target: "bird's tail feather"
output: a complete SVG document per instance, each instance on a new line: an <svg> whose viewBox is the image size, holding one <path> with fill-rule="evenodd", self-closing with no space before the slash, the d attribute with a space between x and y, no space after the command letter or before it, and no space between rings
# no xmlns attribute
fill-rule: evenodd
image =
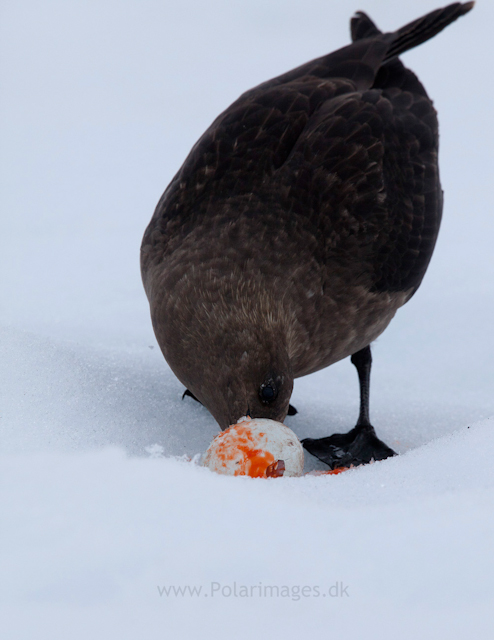
<svg viewBox="0 0 494 640"><path fill-rule="evenodd" d="M454 21L471 10L474 5L474 1L465 3L454 3L443 8L434 11L406 25L394 33L395 37L391 43L385 58L384 62L388 61L410 49L415 47L433 37ZM366 17L368 22L376 29L372 22Z"/></svg>
<svg viewBox="0 0 494 640"><path fill-rule="evenodd" d="M381 32L367 14L359 10L351 19L350 25L352 41L354 42L366 38L381 34Z"/></svg>

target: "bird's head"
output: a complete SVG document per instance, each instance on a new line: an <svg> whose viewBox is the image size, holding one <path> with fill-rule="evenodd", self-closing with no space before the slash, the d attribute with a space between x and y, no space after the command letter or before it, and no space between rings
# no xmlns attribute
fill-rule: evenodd
<svg viewBox="0 0 494 640"><path fill-rule="evenodd" d="M283 324L268 313L243 312L237 305L234 313L224 312L221 305L207 307L196 304L191 312L174 322L178 315L154 316L153 322L158 340L168 363L177 377L211 413L223 429L236 422L241 417L247 415L253 418L267 418L282 422L287 414L293 386L293 377Z"/></svg>
<svg viewBox="0 0 494 640"><path fill-rule="evenodd" d="M289 352L291 317L283 300L282 283L272 279L263 279L261 273L248 273L246 269L232 266L230 259L216 265L216 251L210 259L214 268L203 258L198 265L184 259L178 260L165 271L158 270L159 277L145 279L155 333L166 360L177 377L211 413L223 430L246 414L253 418L267 418L282 422L287 414L293 386L293 376Z"/></svg>
<svg viewBox="0 0 494 640"><path fill-rule="evenodd" d="M253 418L267 418L281 422L286 418L293 386L293 377L287 352L281 337L264 331L258 332L251 328L233 333L210 335L201 348L181 355L178 359L167 353L167 360L178 377L196 397L212 414L222 429L237 422L240 417L248 415Z"/></svg>
<svg viewBox="0 0 494 640"><path fill-rule="evenodd" d="M191 382L190 386L193 393L210 411L222 429L237 422L240 417L248 415L253 418L268 418L276 421L283 422L287 414L293 386L293 379L287 358L285 359L282 354L267 351L261 353L262 349L252 350L247 346L241 352L231 348L222 352L221 362L212 362L207 356L204 365L205 377Z"/></svg>

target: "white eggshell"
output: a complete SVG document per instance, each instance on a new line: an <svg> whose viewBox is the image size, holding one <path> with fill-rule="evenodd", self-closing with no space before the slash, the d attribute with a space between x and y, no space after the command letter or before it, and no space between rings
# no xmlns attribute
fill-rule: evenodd
<svg viewBox="0 0 494 640"><path fill-rule="evenodd" d="M303 448L294 432L282 423L267 419L252 419L245 417L215 437L205 454L202 464L211 470L221 474L230 475L245 475L253 477L266 477L265 471L269 465L278 460L283 460L285 465L284 476L301 476L303 472L304 460Z"/></svg>

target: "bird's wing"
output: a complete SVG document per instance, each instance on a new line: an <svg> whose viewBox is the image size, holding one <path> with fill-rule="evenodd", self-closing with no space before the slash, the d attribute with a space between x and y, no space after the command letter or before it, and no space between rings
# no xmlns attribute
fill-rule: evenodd
<svg viewBox="0 0 494 640"><path fill-rule="evenodd" d="M194 147L162 197L143 239L143 270L155 245L160 245L156 258L167 252L168 239L181 237L205 219L218 219L219 212L226 202L255 207L255 200L284 202L286 207L304 207L306 216L323 226L328 250L333 250L336 240L341 253L347 250L348 243L357 242L363 255L356 254L365 268L368 286L377 291L394 290L415 290L420 283L432 253L439 226L442 202L437 166L437 125L435 112L423 88L413 74L405 69L396 56L431 37L472 7L471 3L457 3L431 13L392 33L382 34L363 13L352 26L355 41L349 46L306 64L248 91L219 116ZM230 216L235 208L227 207Z"/></svg>
<svg viewBox="0 0 494 640"><path fill-rule="evenodd" d="M442 209L442 197L437 164L437 146L438 142L436 113L425 93L414 93L392 87L345 94L327 101L311 119L276 176L278 192L283 194L283 207L297 215L305 215L307 222L320 239L320 261L329 265L350 263L348 256L353 256L360 272L354 275L373 291L410 291L410 296L419 285L429 263L438 233Z"/></svg>
<svg viewBox="0 0 494 640"><path fill-rule="evenodd" d="M373 291L414 291L420 283L431 257L440 224L442 201L437 164L437 122L434 108L418 81L399 61L393 61L381 73L382 88L359 92L351 81L343 79L323 80L311 77L270 88L242 98L218 118L198 142L164 195L156 219L165 237L175 236L179 228L184 235L201 220L219 220L226 201L238 203L238 207L228 207L228 216L246 205L254 213L275 205L280 212L280 226L291 215L319 238L317 260L322 264L349 263L348 255L354 255L362 283Z"/></svg>
<svg viewBox="0 0 494 640"><path fill-rule="evenodd" d="M342 94L356 91L355 84L346 79L323 80L309 76L294 82L248 92L242 96L217 118L195 145L162 197L155 213L155 220L161 219L163 223L191 224L203 217L217 212L219 204L225 200L231 201L243 196L256 197L263 191L268 192L277 170L284 165L298 140L313 116L324 103Z"/></svg>
<svg viewBox="0 0 494 640"><path fill-rule="evenodd" d="M268 81L247 92L219 116L194 147L160 201L144 238L144 247L152 241L152 235L157 226L166 226L172 217L183 216L187 220L190 207L204 209L205 203L212 202L219 197L234 197L256 188L269 172L282 164L312 115L321 105L336 95L353 91L365 91L374 86L378 77L400 67L397 56L431 37L472 8L473 2L462 4L456 3L430 13L392 33L381 33L364 13L357 14L352 23L353 43Z"/></svg>

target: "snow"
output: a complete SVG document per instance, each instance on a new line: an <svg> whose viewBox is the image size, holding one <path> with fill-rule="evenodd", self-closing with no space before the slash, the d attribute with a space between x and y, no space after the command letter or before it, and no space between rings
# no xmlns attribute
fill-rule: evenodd
<svg viewBox="0 0 494 640"><path fill-rule="evenodd" d="M294 638L311 634L379 639L491 637L494 596L494 470L494 364L492 321L494 309L493 218L491 208L492 91L483 74L492 53L490 31L494 7L484 2L436 38L403 57L433 96L441 124L441 172L445 197L444 223L433 259L421 289L373 346L371 416L380 437L402 455L335 476L264 480L222 477L181 458L204 452L218 430L208 411L189 398L181 400L183 389L165 363L154 338L137 265L140 240L156 202L193 143L215 116L246 88L348 42L348 20L355 8L367 11L383 29L397 27L437 6L432 0L418 0L410 7L388 0L368 0L359 5L306 0L163 4L154 1L7 3L3 5L0 71L4 97L1 103L0 366L0 530L2 635L10 639L211 637L248 639L272 635ZM300 438L322 436L352 428L358 412L358 376L347 360L296 382L292 402L300 412L286 421ZM200 595L172 595L174 588L201 587ZM324 466L306 456L307 470ZM244 586L253 596L238 596Z"/></svg>
<svg viewBox="0 0 494 640"><path fill-rule="evenodd" d="M308 631L376 638L449 637L489 637L492 617L492 541L494 533L494 474L489 463L494 440L493 419L440 439L397 458L334 476L268 480L219 476L202 467L168 458L128 458L121 450L108 448L86 453L38 453L14 455L2 460L2 513L9 513L2 535L4 559L1 600L12 637L84 638L89 637L161 637L164 631L173 637L230 637L247 638L258 638L258 631L293 638ZM288 586L290 596L254 595L242 598L228 593L235 586ZM202 588L199 596L162 595L169 587ZM339 583L347 593L331 597L328 589ZM303 587L311 587L307 595L296 599ZM39 628L50 630L40 637Z"/></svg>

